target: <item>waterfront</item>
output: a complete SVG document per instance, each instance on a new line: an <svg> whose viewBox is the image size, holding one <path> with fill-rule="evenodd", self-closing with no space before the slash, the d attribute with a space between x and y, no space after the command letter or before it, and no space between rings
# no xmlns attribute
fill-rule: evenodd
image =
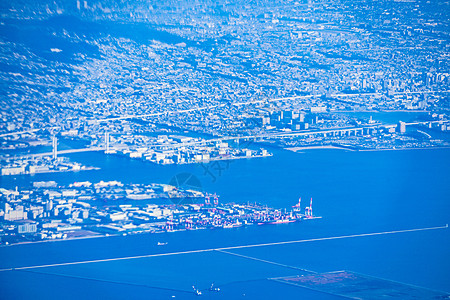
<svg viewBox="0 0 450 300"><path fill-rule="evenodd" d="M1 248L1 268L15 267L182 251L353 234L446 225L448 221L450 187L448 166L450 161L449 149L400 151L356 152L340 150L314 150L301 153L272 149L274 157L234 161L218 169L213 165L162 166L121 157L106 157L99 153L89 154L82 153L69 155L73 161L103 169L79 173L43 174L28 176L0 178L2 187L27 186L30 181L54 180L61 184L87 180L94 181L119 179L124 182L147 183L153 182L168 183L174 175L186 172L194 174L199 180L204 190L217 192L224 202L257 202L279 208L290 207L300 196L304 198L314 197L315 210L323 219L297 223L218 230L207 230L117 237L22 245ZM80 294L69 293L74 300L79 296L117 298L126 295L136 298L167 299L173 295L180 299L194 297L191 285L207 289L213 280L223 291L205 295L214 299L226 299L233 296L257 300L270 291L282 297L301 295L308 298L324 299L324 294L268 281L264 278L301 274L298 270L251 261L217 252L212 252L78 265L44 268L37 270L0 272L1 285L7 287L6 297L12 298L19 283L28 281L27 288L20 291L22 298L59 298L67 290L76 291L79 283L90 286ZM340 270L344 269L370 275L448 292L450 263L447 257L450 247L448 229L390 235L233 250L232 252L320 272ZM47 284L47 280L52 283L54 291L50 296L39 289ZM171 288L178 291L161 290L144 286ZM169 243L158 247L158 242ZM37 254L33 256L27 255L30 251Z"/></svg>
<svg viewBox="0 0 450 300"><path fill-rule="evenodd" d="M450 299L449 221L450 201L450 76L448 48L450 1L266 1L128 1L21 1L3 2L0 26L0 101L0 257L0 299L198 299L320 299L356 298L361 299Z"/></svg>
<svg viewBox="0 0 450 300"><path fill-rule="evenodd" d="M202 229L231 228L255 225L272 225L321 218L313 215L312 197L308 206L301 206L301 200L291 209L277 209L255 203L240 204L219 202L220 195L199 191L199 185L186 189L179 183L195 177L189 174L183 178L179 175L171 184L125 185L118 181L100 182L94 184L88 181L74 183L67 186L59 185L54 181L33 182L33 188L24 190L17 187L13 190L1 189L0 193L4 208L3 217L5 221L1 228L0 246L38 241L100 236L171 232Z"/></svg>

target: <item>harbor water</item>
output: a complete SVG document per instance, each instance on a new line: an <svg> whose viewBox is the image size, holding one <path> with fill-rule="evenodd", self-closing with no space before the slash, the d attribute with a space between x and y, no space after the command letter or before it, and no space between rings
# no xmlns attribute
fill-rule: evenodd
<svg viewBox="0 0 450 300"><path fill-rule="evenodd" d="M302 196L303 208L312 196L314 213L323 218L295 223L234 228L122 236L7 246L0 248L0 269L17 268L0 272L0 283L3 299L77 299L81 298L124 299L197 299L191 286L201 289L206 299L268 299L275 298L338 299L340 297L284 284L269 279L278 277L303 275L309 272L325 272L346 270L450 293L450 229L439 229L323 240L323 238L444 226L449 223L450 199L450 149L387 151L310 150L296 153L278 149L270 149L274 157L215 162L192 165L164 166L116 156L106 156L101 153L81 153L69 155L72 160L102 169L75 173L40 174L32 176L1 177L0 186L6 188L25 188L35 181L54 180L61 184L67 184L77 181L119 180L125 183L169 183L174 176L187 173L198 179L199 188L206 192L220 194L220 202L256 202L273 207L290 209ZM306 240L315 239L311 241L218 251L195 252L201 250L244 245ZM145 255L146 257L75 264L64 263L120 258ZM222 290L216 292L207 290L213 283ZM167 255L158 254L195 251L191 253ZM18 268L38 265L43 267L31 269ZM49 264L62 264L57 266L43 266Z"/></svg>

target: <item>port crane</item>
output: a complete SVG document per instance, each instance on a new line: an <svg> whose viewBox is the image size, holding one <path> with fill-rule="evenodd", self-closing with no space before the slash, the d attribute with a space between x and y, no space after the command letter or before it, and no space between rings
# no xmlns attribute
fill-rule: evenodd
<svg viewBox="0 0 450 300"><path fill-rule="evenodd" d="M295 205L291 207L293 207L295 212L300 212L301 208L301 198L300 196L298 203Z"/></svg>
<svg viewBox="0 0 450 300"><path fill-rule="evenodd" d="M310 206L305 208L305 216L310 217L310 218L313 217L312 206L312 197L310 201Z"/></svg>

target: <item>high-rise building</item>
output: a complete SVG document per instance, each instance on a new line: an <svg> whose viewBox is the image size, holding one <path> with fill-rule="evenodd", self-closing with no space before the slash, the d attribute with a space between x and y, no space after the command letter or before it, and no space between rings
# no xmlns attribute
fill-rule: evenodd
<svg viewBox="0 0 450 300"><path fill-rule="evenodd" d="M36 223L24 223L26 224L18 225L17 230L19 234L28 233L35 233L37 231L37 227Z"/></svg>
<svg viewBox="0 0 450 300"><path fill-rule="evenodd" d="M51 211L53 208L53 203L52 199L49 199L46 203L45 209L47 210L45 211Z"/></svg>

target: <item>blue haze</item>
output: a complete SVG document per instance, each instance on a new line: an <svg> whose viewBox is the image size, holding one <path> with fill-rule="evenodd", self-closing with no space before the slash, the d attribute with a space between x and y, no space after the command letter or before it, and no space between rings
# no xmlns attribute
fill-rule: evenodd
<svg viewBox="0 0 450 300"><path fill-rule="evenodd" d="M201 181L204 191L220 193L222 202L259 202L273 207L288 208L301 196L305 202L314 197L314 212L324 219L288 224L217 230L205 230L160 234L154 234L20 245L0 248L0 267L4 268L181 251L372 232L439 226L449 223L450 199L449 168L450 158L448 149L369 152L350 152L338 150L319 150L300 153L271 149L275 155L269 158L233 161L215 180L199 165L161 166L114 156L106 157L102 154L73 154L71 158L82 163L102 167L100 171L90 171L71 174L42 174L31 177L1 178L0 187L26 186L33 180L55 180L62 184L77 181L119 180L125 182L145 183L156 182L167 183L176 174L188 172L193 174ZM249 260L217 252L191 254L45 268L26 271L0 272L0 281L5 299L21 298L48 299L70 299L89 298L122 299L127 297L135 299L189 299L193 297L191 285L206 290L213 281L223 289L220 293L205 292L206 299L249 299L301 297L315 299L340 298L266 280L268 278L305 274L300 271ZM341 270L345 269L397 281L450 292L449 230L419 232L234 250L232 252L320 272ZM156 246L157 242L168 242L167 247Z"/></svg>

